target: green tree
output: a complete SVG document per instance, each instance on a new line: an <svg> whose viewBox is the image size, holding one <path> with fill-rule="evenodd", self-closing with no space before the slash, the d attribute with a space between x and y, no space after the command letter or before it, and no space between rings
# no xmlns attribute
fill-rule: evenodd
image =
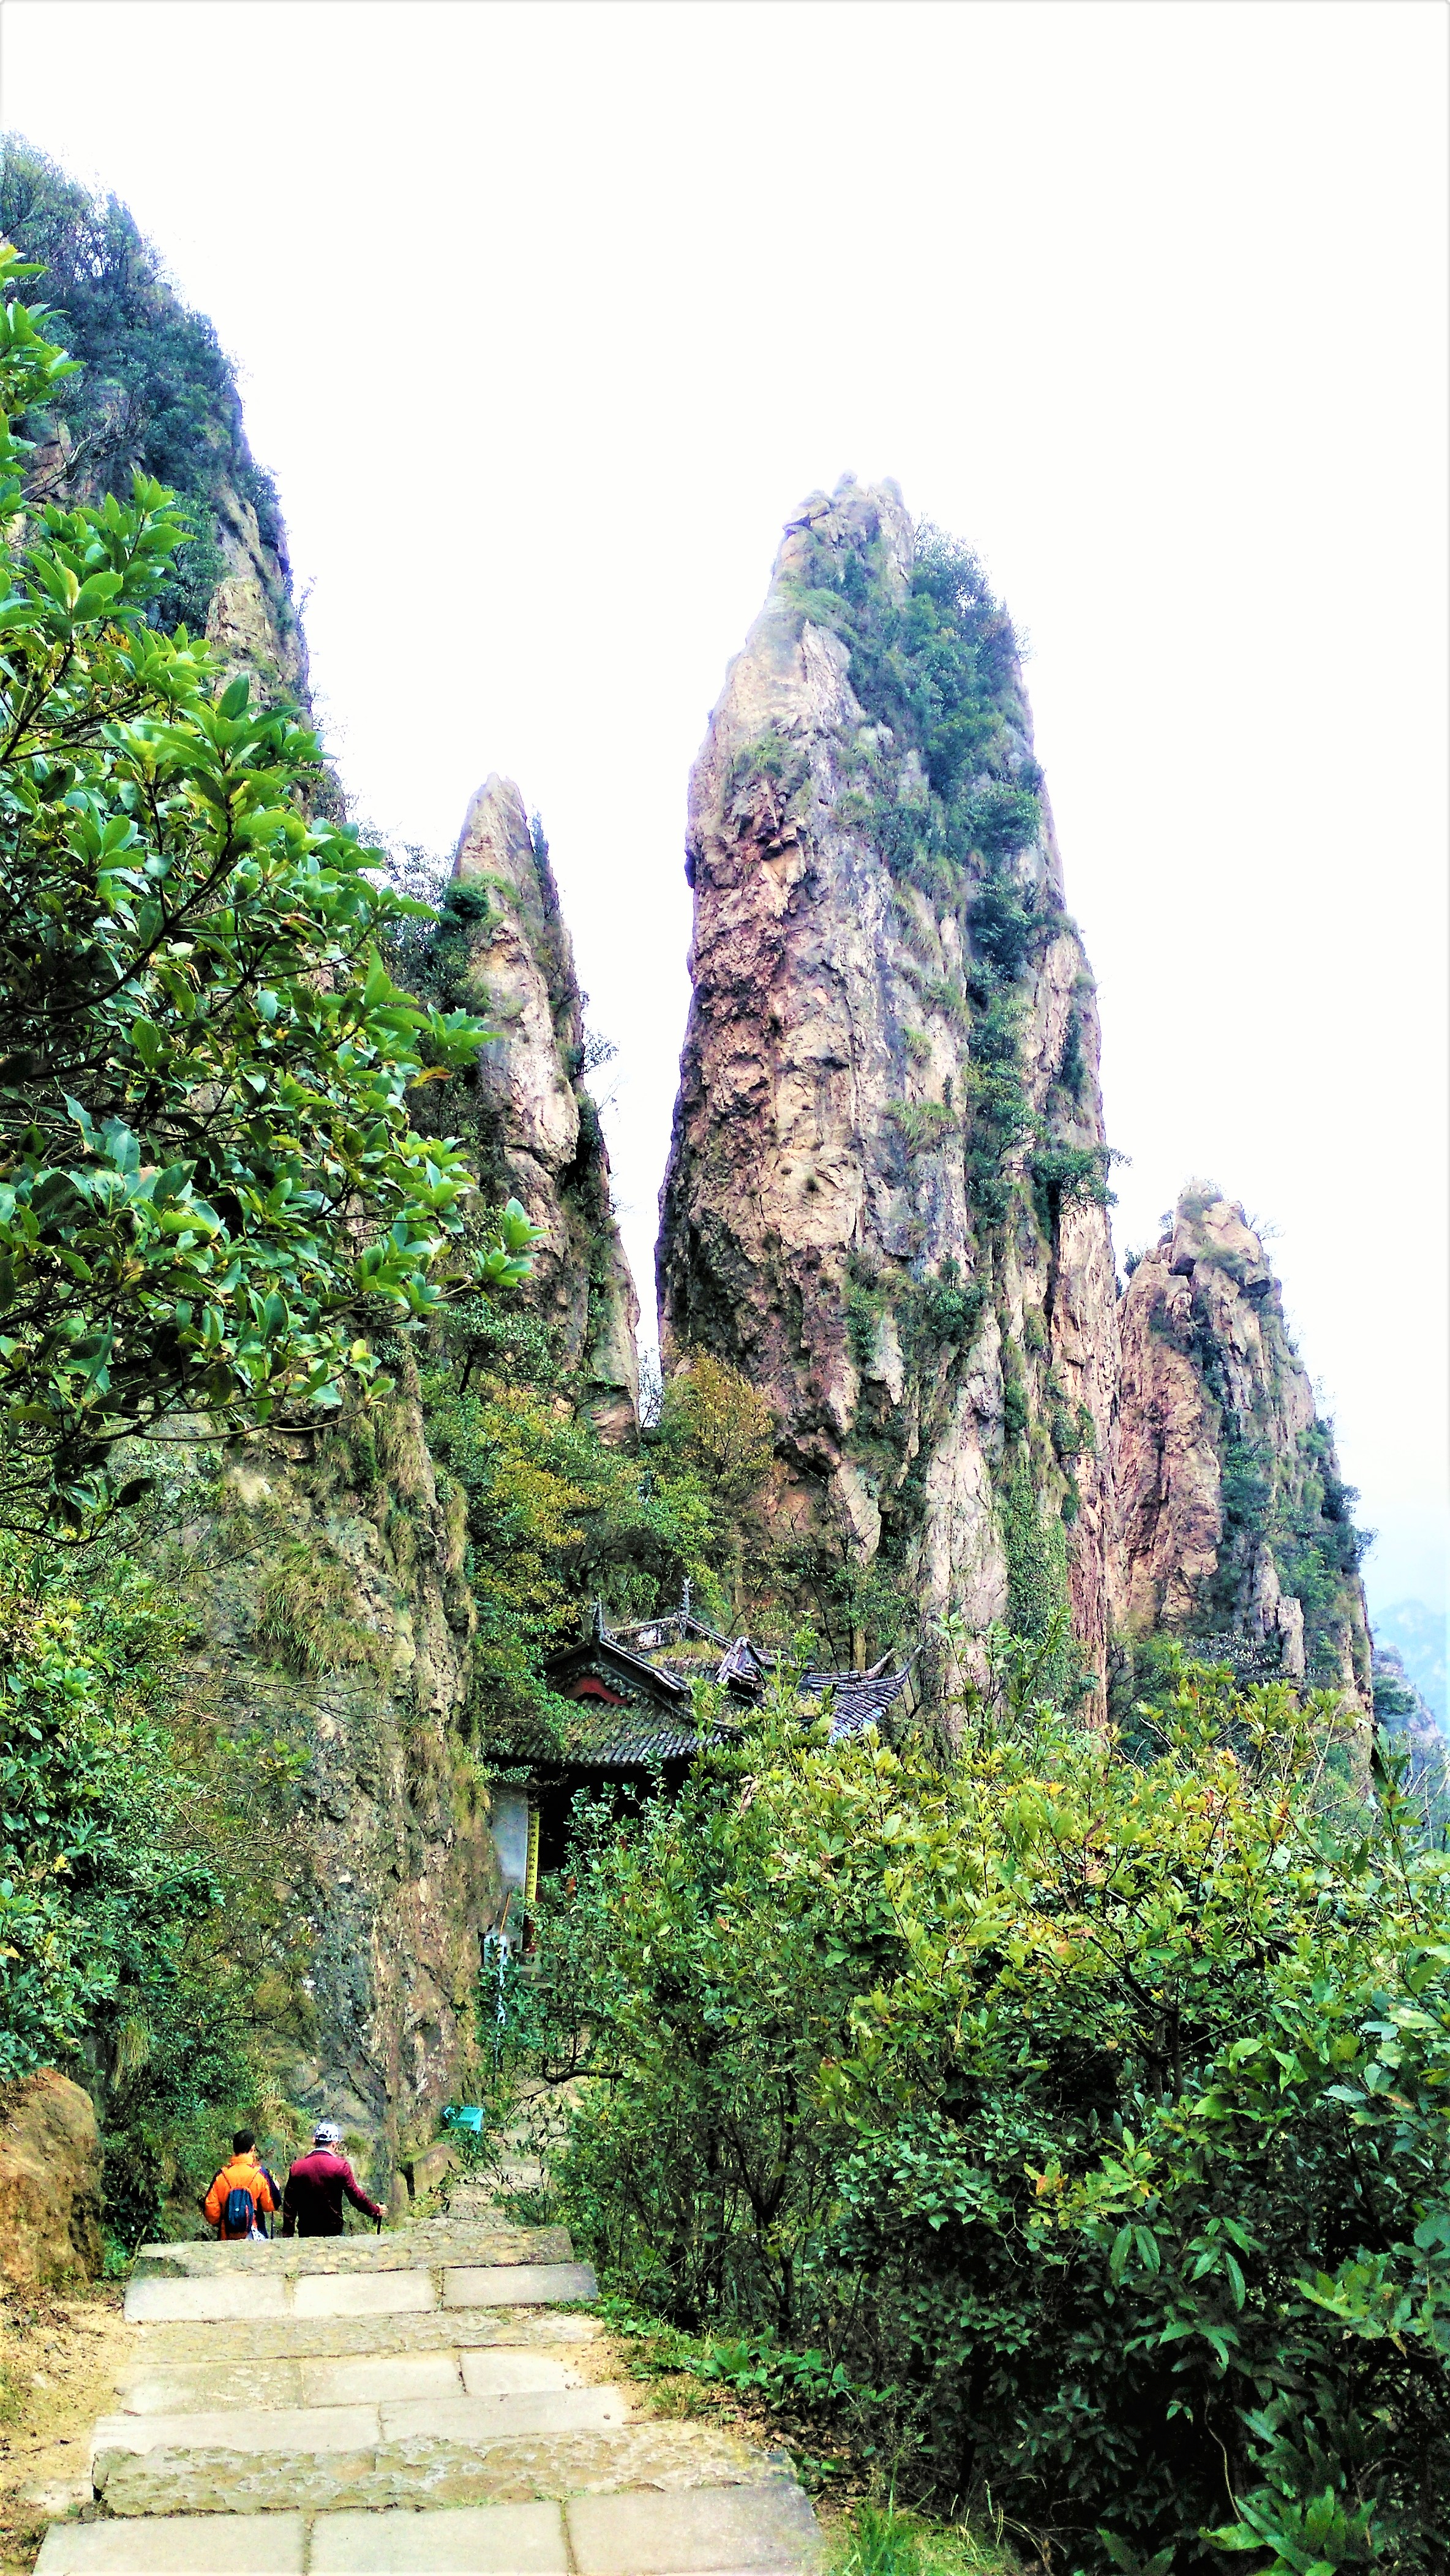
<svg viewBox="0 0 1450 2576"><path fill-rule="evenodd" d="M678 1601L683 1580L692 1579L704 1608L724 1606L715 1575L722 1553L714 1501L686 1459L653 1449L637 1455L605 1441L573 1400L573 1384L537 1319L498 1299L469 1301L452 1311L433 1335L421 1386L430 1452L466 1499L469 1577L479 1621L472 1648L471 1722L494 1753L565 1732L580 1712L547 1692L537 1669L551 1650L577 1638L584 1609L599 1597L615 1622L641 1618Z"/></svg>
<svg viewBox="0 0 1450 2576"><path fill-rule="evenodd" d="M533 1231L517 1207L488 1223L472 1210L469 1170L453 1141L416 1133L406 1093L472 1059L487 1032L466 1014L418 1006L393 984L377 942L410 905L378 878L379 854L308 812L320 768L317 740L284 709L254 712L245 677L220 688L212 658L180 628L167 639L147 616L186 533L161 486L137 473L128 505L26 507L20 421L54 399L72 364L12 288L33 271L0 249L0 526L0 793L0 1508L13 1526L49 1517L79 1531L110 1492L107 1460L118 1439L232 1431L338 1401L344 1380L376 1371L364 1329L379 1314L406 1329L434 1313L451 1280L494 1286L521 1277Z"/></svg>

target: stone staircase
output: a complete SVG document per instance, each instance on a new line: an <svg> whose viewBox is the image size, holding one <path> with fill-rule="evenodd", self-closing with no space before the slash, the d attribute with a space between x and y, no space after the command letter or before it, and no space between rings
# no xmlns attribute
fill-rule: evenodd
<svg viewBox="0 0 1450 2576"><path fill-rule="evenodd" d="M227 2246L199 2242L142 2248L125 2298L133 2349L114 2412L98 2421L92 2443L93 2519L53 2526L40 2553L36 2576L446 2576L801 2576L821 2563L816 2520L785 2455L762 2451L723 2426L655 2419L601 2375L607 2349L599 2321L586 2312L597 2286L562 2228L518 2228L460 2208L388 2234Z"/></svg>

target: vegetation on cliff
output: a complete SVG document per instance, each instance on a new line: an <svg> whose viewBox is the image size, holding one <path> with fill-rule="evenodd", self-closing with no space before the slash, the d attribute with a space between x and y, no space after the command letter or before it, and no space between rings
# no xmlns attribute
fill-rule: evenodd
<svg viewBox="0 0 1450 2576"><path fill-rule="evenodd" d="M275 1880L285 1865L298 1768L296 1753L267 1729L227 1733L186 1662L191 1618L174 1594L110 1539L63 1564L53 1549L11 1539L0 1542L0 1629L5 1637L0 1724L0 2082L49 2063L70 2062L95 2097L107 2152L106 2223L127 2248L149 2230L166 2193L187 2200L205 2187L237 2105L257 2106L268 2093L268 2042L306 2017L300 1919L277 1904Z"/></svg>
<svg viewBox="0 0 1450 2576"><path fill-rule="evenodd" d="M45 294L67 348L83 371L55 390L42 430L63 421L63 444L44 459L45 484L55 498L129 500L135 470L168 486L191 543L169 557L144 611L149 622L168 633L180 620L194 633L205 632L214 592L228 570L227 532L239 499L254 513L271 621L298 658L301 650L276 487L250 456L233 368L210 320L187 307L166 278L157 254L119 200L94 196L21 140L10 136L0 149L0 233L45 274Z"/></svg>
<svg viewBox="0 0 1450 2576"><path fill-rule="evenodd" d="M1277 1671L1369 1697L1370 1649L1360 1567L1370 1539L1353 1520L1357 1496L1341 1475L1333 1434L1287 1328L1280 1289L1260 1239L1238 1207L1207 1182L1186 1187L1162 1239L1133 1264L1122 1307L1122 1364L1117 1456L1125 1640L1122 1694L1152 1669L1157 1637L1192 1636L1236 1660L1245 1678Z"/></svg>
<svg viewBox="0 0 1450 2576"><path fill-rule="evenodd" d="M748 1572L756 1576L767 1544L754 1509L769 1468L773 1417L735 1372L707 1359L672 1383L637 1452L608 1441L570 1401L570 1376L537 1318L504 1302L464 1307L436 1332L421 1386L428 1441L442 1476L462 1495L467 1536L466 1572L478 1621L472 1647L468 1728L477 1748L503 1757L566 1742L579 1711L550 1693L540 1674L547 1654L578 1637L582 1607L598 1599L615 1626L677 1604L688 1582L699 1614L726 1624L738 1614Z"/></svg>
<svg viewBox="0 0 1450 2576"><path fill-rule="evenodd" d="M572 1866L579 1894L547 1921L542 2062L591 2074L556 2178L570 2221L617 2284L677 2323L733 2345L760 2377L856 2433L900 2490L993 2507L1073 2570L1206 2571L1240 2550L1277 2576L1354 2564L1438 2568L1450 2487L1443 2392L1450 2351L1450 2156L1442 2097L1450 2075L1450 1861L1426 1848L1390 1774L1365 1803L1336 1744L1337 1695L1297 1703L1284 1685L1239 1692L1227 1670L1181 1665L1128 1751L1040 1697L1043 1653L997 1639L993 1687L962 1693L960 1753L944 1764L919 1745L812 1740L788 1698L625 1835L612 1812L585 1813Z"/></svg>
<svg viewBox="0 0 1450 2576"><path fill-rule="evenodd" d="M126 2134L115 2168L143 2226L178 2138L196 2138L257 2081L258 1977L247 1986L217 1919L284 1922L250 1838L234 1833L229 1871L214 1851L215 1781L249 1735L177 1732L161 1676L177 1645L141 1575L109 1570L95 1533L142 1492L176 1441L188 1448L315 1423L360 1390L384 1393L376 1336L416 1333L452 1295L519 1283L533 1232L517 1207L488 1216L455 1141L415 1130L408 1090L474 1057L488 1032L468 1014L420 1006L392 983L377 943L410 907L377 876L378 853L310 812L318 746L284 706L255 714L246 676L226 679L218 654L151 621L187 530L163 487L136 471L128 498L62 506L26 486L36 449L20 433L75 376L38 310L13 295L27 267L4 245L0 367L0 1320L0 1519L11 1533L0 1717L9 1938L0 1943L0 2017L9 2072L82 2047ZM51 1533L89 1544L67 1580Z"/></svg>
<svg viewBox="0 0 1450 2576"><path fill-rule="evenodd" d="M341 1381L373 1367L362 1321L385 1308L418 1322L437 1307L439 1254L465 1241L470 1173L452 1141L419 1137L405 1095L426 1069L468 1062L487 1034L469 1015L420 1009L396 988L376 954L379 931L405 907L351 830L308 820L306 800L319 766L315 738L281 710L254 714L245 676L220 689L206 649L154 631L146 614L185 535L161 486L137 473L128 505L40 505L0 554L0 1286L4 1323L0 1473L11 1520L53 1516L74 1530L108 1497L108 1457L122 1436L173 1432L190 1416L218 1431L337 1401ZM0 326L0 514L13 528L24 501L24 443L14 427L66 379L69 362L17 299ZM529 1237L510 1220L461 1264L461 1276L507 1282Z"/></svg>
<svg viewBox="0 0 1450 2576"><path fill-rule="evenodd" d="M964 1285L953 1255L924 1278L871 1251L857 1256L846 1301L852 1330L872 1334L893 1314L916 1402L941 1404L940 1363L967 1368L981 1320L995 1302L1002 1332L1005 1451L997 1473L999 1526L1008 1565L1008 1621L1023 1635L1044 1636L1068 1599L1066 1536L1080 1505L1074 1463L1094 1440L1092 1421L1070 1406L1038 1344L1019 1347L1008 1312L1009 1268L1034 1234L1049 1275L1065 1206L1086 1199L1108 1204L1109 1149L1074 1140L1084 1069L1081 1018L1073 1010L1044 1106L1034 1105L1023 1036L1035 972L1065 919L1052 865L1044 862L1041 772L1029 749L1015 630L972 553L937 529L920 528L904 585L889 565L883 539L827 542L810 529L803 566L788 585L801 615L846 641L851 688L871 722L838 812L865 830L903 894L897 926L909 951L922 943L922 919L908 890L926 898L936 950L945 926L955 924L958 972L916 974L920 1010L961 1030L965 1054L961 1095L887 1103L905 1157L959 1150L975 1237L974 1274ZM915 1468L899 1461L897 1508L883 1487L883 1557L901 1565L919 1522L924 1443ZM864 1385L858 1436L887 1449L906 1415L898 1397L885 1404ZM907 1056L927 1060L932 1048L923 1030L906 1029Z"/></svg>

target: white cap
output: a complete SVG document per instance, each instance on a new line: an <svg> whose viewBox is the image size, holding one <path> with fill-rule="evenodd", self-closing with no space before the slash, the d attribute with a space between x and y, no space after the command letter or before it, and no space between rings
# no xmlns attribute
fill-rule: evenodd
<svg viewBox="0 0 1450 2576"><path fill-rule="evenodd" d="M339 2125L331 2120L325 2120L317 2124L313 2134L313 2145L336 2148L341 2145L343 2133Z"/></svg>

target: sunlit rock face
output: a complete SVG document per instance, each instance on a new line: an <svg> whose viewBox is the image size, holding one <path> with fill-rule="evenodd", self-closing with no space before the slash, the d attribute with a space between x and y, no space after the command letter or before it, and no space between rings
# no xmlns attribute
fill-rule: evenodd
<svg viewBox="0 0 1450 2576"><path fill-rule="evenodd" d="M848 479L788 522L765 604L728 676L691 780L686 869L694 891L691 1004L661 1217L657 1282L667 1367L703 1347L731 1360L771 1397L781 1419L773 1510L779 1524L826 1533L859 1560L890 1566L923 1615L958 1610L973 1628L1068 1602L1091 1671L1102 1677L1109 1627L1107 1456L1117 1361L1115 1281L1106 1214L1096 999L1082 944L1063 907L1062 869L1010 628L996 607L970 610L982 634L971 759L949 795L937 789L951 750L904 706L882 713L888 678L857 649L852 621L908 628L935 560L891 484L866 489Z"/></svg>
<svg viewBox="0 0 1450 2576"><path fill-rule="evenodd" d="M488 893L488 910L465 924L469 1000L498 1032L471 1076L482 1178L519 1199L543 1234L529 1294L555 1336L560 1358L575 1379L579 1400L605 1436L626 1441L637 1432L638 1374L636 1339L638 1300L612 1212L609 1161L594 1103L585 1086L583 1006L570 938L547 855L513 782L493 775L471 801L454 863L454 882Z"/></svg>
<svg viewBox="0 0 1450 2576"><path fill-rule="evenodd" d="M1370 1687L1370 1649L1356 1538L1330 1427L1318 1414L1311 1382L1286 1329L1279 1283L1243 1210L1204 1186L1182 1195L1170 1227L1134 1270L1121 1304L1121 1395L1114 1444L1119 1621L1129 1640L1157 1633L1215 1637L1263 1650L1260 1668L1342 1690L1367 1707Z"/></svg>

